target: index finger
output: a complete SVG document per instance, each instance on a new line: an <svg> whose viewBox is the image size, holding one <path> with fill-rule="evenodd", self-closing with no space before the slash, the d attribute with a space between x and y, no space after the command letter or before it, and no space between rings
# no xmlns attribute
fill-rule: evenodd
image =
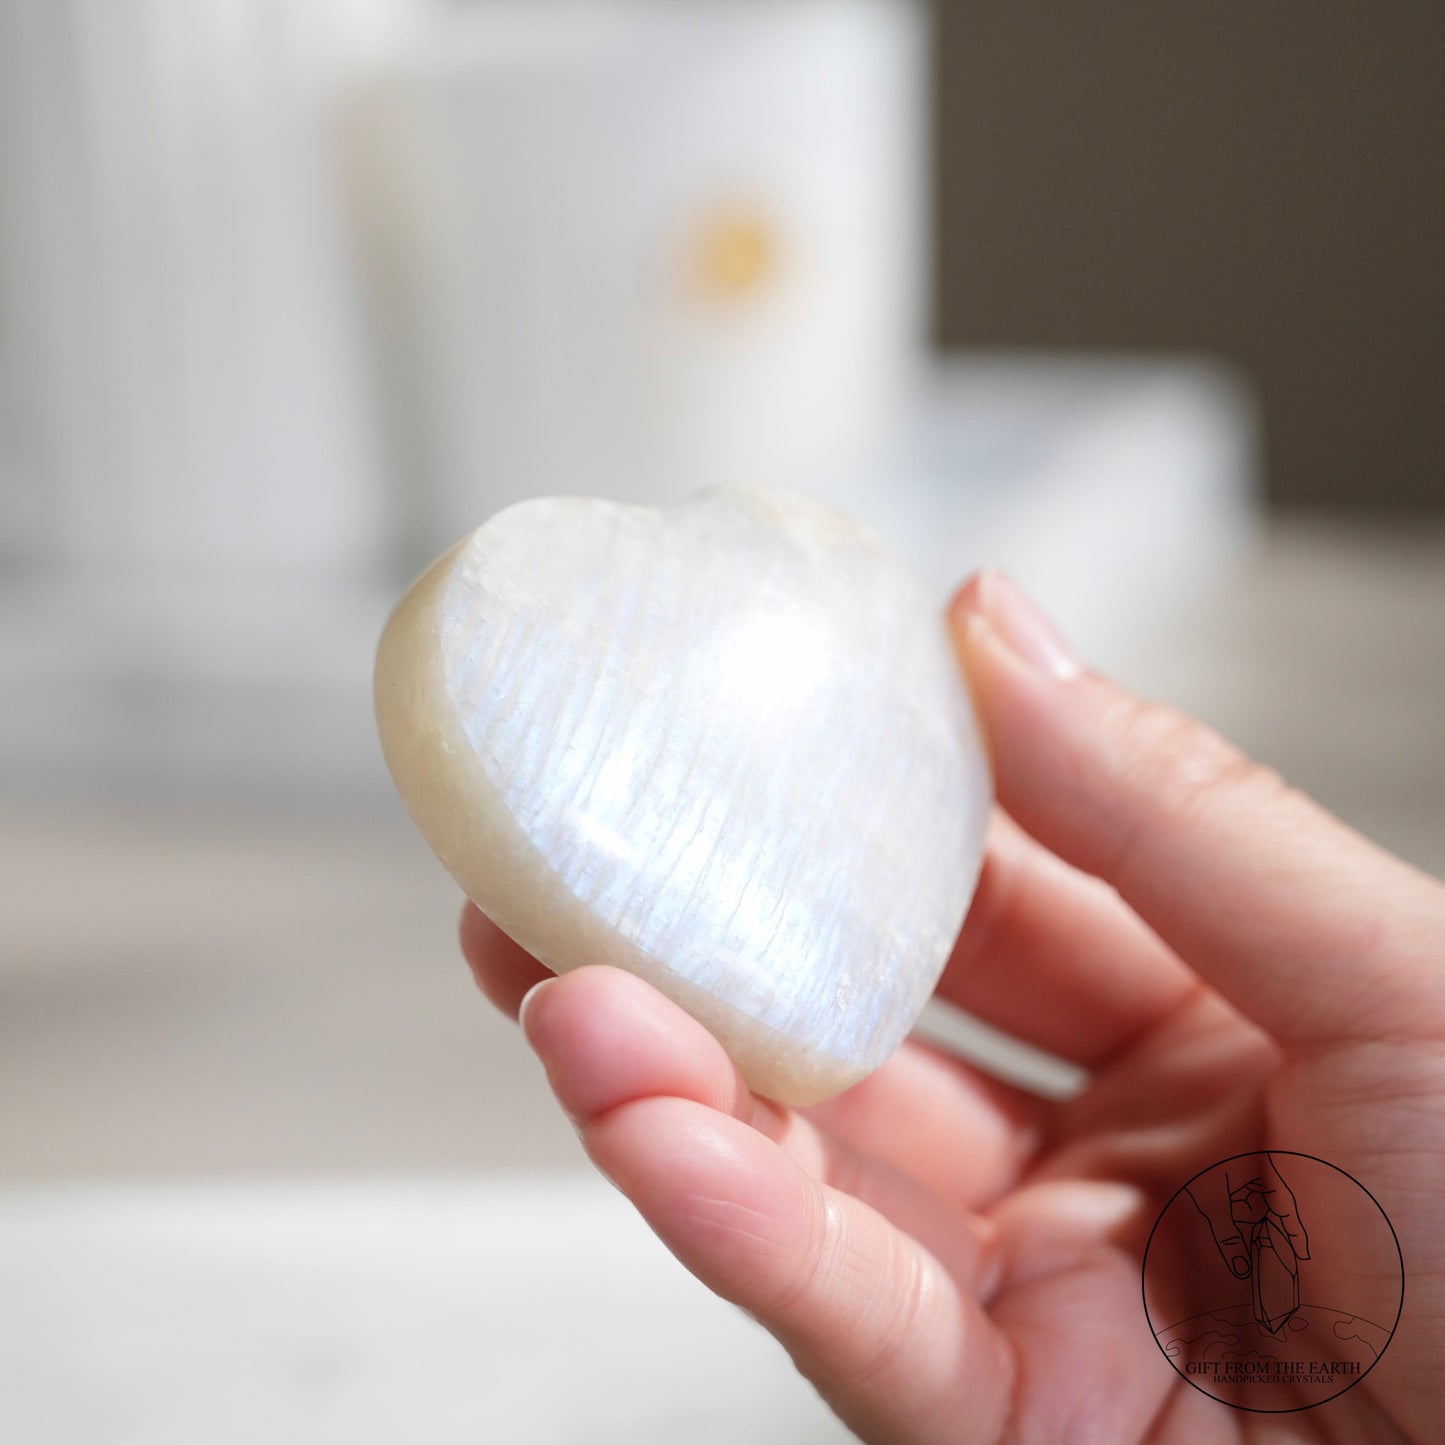
<svg viewBox="0 0 1445 1445"><path fill-rule="evenodd" d="M1445 888L1369 843L1196 722L1161 706L1139 702L1108 681L1082 670L1050 626L1015 587L997 574L984 573L963 590L949 613L954 635L992 741L999 802L1030 834L1065 860L1108 881L1155 932L1235 1006L1283 1041L1422 1036L1445 1028Z"/></svg>

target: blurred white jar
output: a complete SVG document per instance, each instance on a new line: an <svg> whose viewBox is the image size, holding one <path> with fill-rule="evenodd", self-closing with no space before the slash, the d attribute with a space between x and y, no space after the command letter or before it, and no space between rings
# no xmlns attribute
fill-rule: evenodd
<svg viewBox="0 0 1445 1445"><path fill-rule="evenodd" d="M391 468L412 561L422 561L503 505L533 494L581 492L656 501L716 482L790 484L828 494L879 457L922 354L926 300L925 40L921 11L905 0L496 0L434 8L406 45L381 53L357 93L346 130L353 190L369 265L381 408L390 421Z"/></svg>

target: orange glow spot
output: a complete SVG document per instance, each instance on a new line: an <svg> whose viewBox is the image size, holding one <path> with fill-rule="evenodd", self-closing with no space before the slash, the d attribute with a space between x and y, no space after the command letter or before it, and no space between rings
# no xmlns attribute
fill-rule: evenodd
<svg viewBox="0 0 1445 1445"><path fill-rule="evenodd" d="M700 288L708 297L725 301L739 301L754 295L767 285L777 270L779 246L775 230L765 217L753 212L738 210L717 215L704 228L699 239L695 269Z"/></svg>

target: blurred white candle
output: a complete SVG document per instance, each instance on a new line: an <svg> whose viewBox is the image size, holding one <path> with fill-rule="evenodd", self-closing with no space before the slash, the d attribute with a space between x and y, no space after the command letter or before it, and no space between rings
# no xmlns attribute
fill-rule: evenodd
<svg viewBox="0 0 1445 1445"><path fill-rule="evenodd" d="M793 484L828 493L831 480L877 456L920 354L924 324L924 54L921 14L906 0L595 0L591 2L443 7L404 50L382 58L354 105L348 137L376 304L381 400L392 421L394 471L416 561L511 501L541 493L592 493L653 501L716 482Z"/></svg>

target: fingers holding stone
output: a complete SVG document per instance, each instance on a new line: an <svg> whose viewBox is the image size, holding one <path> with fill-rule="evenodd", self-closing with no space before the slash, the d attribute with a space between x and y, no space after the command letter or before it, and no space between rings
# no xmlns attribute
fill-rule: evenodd
<svg viewBox="0 0 1445 1445"><path fill-rule="evenodd" d="M1052 1106L1044 1100L995 1079L929 1045L911 1040L876 1072L838 1096L802 1111L831 1136L905 1174L939 1198L971 1211L984 1208L1017 1182L1049 1137L1048 1119Z"/></svg>
<svg viewBox="0 0 1445 1445"><path fill-rule="evenodd" d="M1195 721L1162 706L1140 702L1104 678L1083 670L1020 591L996 574L984 573L958 594L949 618L993 747L999 802L1032 836L1063 859L1110 884L1163 941L1240 1010L1286 1044L1366 1037L1435 1035L1445 1024L1445 985L1434 965L1445 948L1445 895L1438 885L1382 852Z"/></svg>
<svg viewBox="0 0 1445 1445"><path fill-rule="evenodd" d="M1030 838L1004 814L995 812L979 885L957 944L940 981L938 995L1021 1040L1089 1068L1098 1068L1179 1007L1201 987L1197 976L1147 928L1110 887L1070 866Z"/></svg>
<svg viewBox="0 0 1445 1445"><path fill-rule="evenodd" d="M909 1044L872 1076L840 1096L804 1112L841 1146L859 1155L870 1155L949 1204L977 1208L1012 1183L1038 1146L1044 1104L924 1047ZM787 1116L775 1106L755 1101L717 1042L689 1017L655 1028L654 1010L659 1006L681 1013L640 982L641 998L624 983L602 990L610 1006L563 1024L572 1034L558 1040L557 1056L568 1111L602 1111L591 1090L617 1082L609 1070L636 1055L640 1042L653 1070L646 1083L653 1092L677 1092L728 1111L763 1129ZM527 991L554 975L468 903L460 918L462 948L480 989L500 1011L515 1019ZM583 969L582 1002L593 998L589 971ZM701 1059L708 1060L708 1070L697 1072Z"/></svg>
<svg viewBox="0 0 1445 1445"><path fill-rule="evenodd" d="M802 1113L752 1095L722 1048L704 1028L643 981L613 968L587 967L541 985L527 998L522 1017L523 1029L543 1063L555 1093L590 1150L609 1174L614 1172L592 1147L612 1114L643 1101L681 1101L710 1110L754 1131L808 1176L868 1203L935 1255L951 1273L976 1287L986 1281L986 1237L976 1217L938 1198L918 1180L825 1131ZM671 1144L661 1136L650 1147L666 1153Z"/></svg>
<svg viewBox="0 0 1445 1445"><path fill-rule="evenodd" d="M615 968L588 966L539 985L527 997L521 1018L524 1034L541 1059L561 1106L579 1127L631 1100L660 1094L687 1098L738 1118L767 1132L781 1133L782 1108L755 1098L720 1045L703 1027L642 980Z"/></svg>

